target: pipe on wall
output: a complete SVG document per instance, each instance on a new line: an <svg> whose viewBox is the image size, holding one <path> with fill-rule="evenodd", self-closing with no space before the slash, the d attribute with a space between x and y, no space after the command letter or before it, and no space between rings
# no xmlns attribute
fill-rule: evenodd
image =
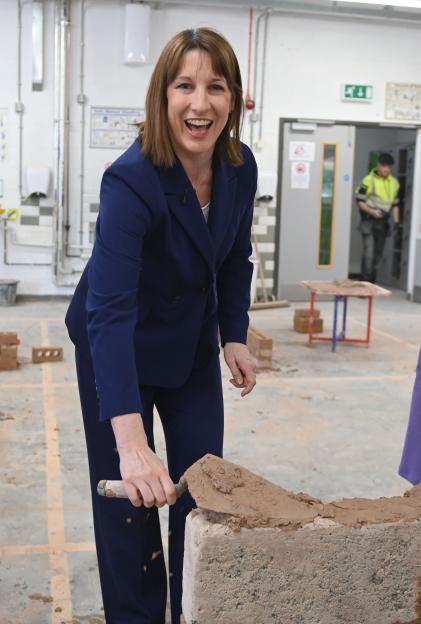
<svg viewBox="0 0 421 624"><path fill-rule="evenodd" d="M85 0L80 0L80 28L79 51L80 56L79 63L79 92L77 96L77 102L80 106L80 157L79 178L80 182L79 191L79 213L78 236L78 244L70 242L70 235L71 222L69 210L67 214L67 238L65 248L65 256L68 258L83 258L86 253L91 253L92 249L92 244L84 244L84 230L85 208L84 198L85 190L85 151L86 129L86 111L87 99L85 93L85 22L87 9L95 5L93 3L87 4Z"/></svg>
<svg viewBox="0 0 421 624"><path fill-rule="evenodd" d="M258 139L260 143L262 139L263 114L264 104L264 95L266 72L266 59L267 51L268 29L268 22L271 9L267 9L265 12L264 35L263 38L263 51L261 69L261 90L260 94L259 115L258 123L259 127Z"/></svg>
<svg viewBox="0 0 421 624"><path fill-rule="evenodd" d="M22 102L22 0L18 0L18 27L17 50L17 101L15 107L15 111L19 116L18 139L18 148L19 152L18 161L18 177L19 197L23 199L23 112L24 108Z"/></svg>
<svg viewBox="0 0 421 624"><path fill-rule="evenodd" d="M259 16L256 21L255 34L254 59L253 86L252 99L256 102L257 87L258 81L258 70L260 31L261 20L265 19L265 31L263 43L263 57L265 63L266 55L267 25L267 21L270 13L272 12L272 8L266 8ZM260 114L257 114L253 110L249 117L250 127L250 147L253 151L255 147L254 142L254 124L259 121L259 117L261 117L263 109L262 103L259 107ZM264 86L264 67L262 67L262 80L263 82L261 90L261 96Z"/></svg>

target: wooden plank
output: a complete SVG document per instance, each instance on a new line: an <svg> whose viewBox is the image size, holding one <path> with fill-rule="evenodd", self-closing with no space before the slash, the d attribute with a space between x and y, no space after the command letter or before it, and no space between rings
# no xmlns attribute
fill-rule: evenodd
<svg viewBox="0 0 421 624"><path fill-rule="evenodd" d="M315 293L321 295L344 296L366 296L389 296L392 292L369 282L362 281L344 280L320 281L322 280L306 280L301 282L305 286Z"/></svg>
<svg viewBox="0 0 421 624"><path fill-rule="evenodd" d="M263 309L267 309L280 308L290 307L290 303L286 300L277 300L279 301L257 302L254 303L250 306L250 310L254 311Z"/></svg>

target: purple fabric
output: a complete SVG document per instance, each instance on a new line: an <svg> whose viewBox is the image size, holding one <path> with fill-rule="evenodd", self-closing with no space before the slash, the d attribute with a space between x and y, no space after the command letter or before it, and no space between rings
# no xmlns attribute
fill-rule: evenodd
<svg viewBox="0 0 421 624"><path fill-rule="evenodd" d="M421 482L421 350L420 352L416 372L416 377L413 392L408 426L399 472L400 475L415 485Z"/></svg>

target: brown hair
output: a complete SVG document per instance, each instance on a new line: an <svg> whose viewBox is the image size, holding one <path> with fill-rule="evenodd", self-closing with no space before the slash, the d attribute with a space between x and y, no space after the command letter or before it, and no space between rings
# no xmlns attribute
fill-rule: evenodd
<svg viewBox="0 0 421 624"><path fill-rule="evenodd" d="M139 137L141 141L143 153L148 156L154 165L170 167L175 164L176 156L171 142L167 109L167 87L175 78L180 67L185 53L191 50L201 50L210 55L213 70L216 74L225 78L231 93L233 107L227 122L216 143L215 149L219 155L234 165L241 165L244 161L241 148L240 135L244 111L241 75L236 55L227 40L214 30L208 28L186 29L174 36L166 45L160 55L151 77L146 98L146 114L145 121L139 124Z"/></svg>

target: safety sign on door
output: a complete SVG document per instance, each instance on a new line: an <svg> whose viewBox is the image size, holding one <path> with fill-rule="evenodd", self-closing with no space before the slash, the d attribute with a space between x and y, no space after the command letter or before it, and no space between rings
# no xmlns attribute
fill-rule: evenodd
<svg viewBox="0 0 421 624"><path fill-rule="evenodd" d="M310 162L291 162L291 189L308 189L310 185Z"/></svg>
<svg viewBox="0 0 421 624"><path fill-rule="evenodd" d="M315 143L306 141L291 141L289 144L289 161L313 162L315 157Z"/></svg>

